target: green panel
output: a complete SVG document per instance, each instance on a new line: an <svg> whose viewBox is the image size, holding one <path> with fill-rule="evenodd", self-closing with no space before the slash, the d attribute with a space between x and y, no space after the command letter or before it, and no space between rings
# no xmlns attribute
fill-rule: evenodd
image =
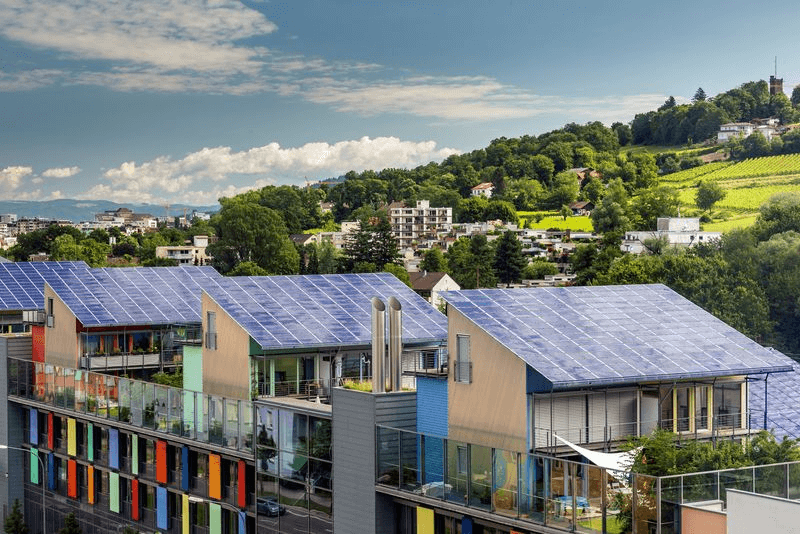
<svg viewBox="0 0 800 534"><path fill-rule="evenodd" d="M132 451L131 470L134 475L139 475L138 465L139 467L139 457L138 450L139 446L138 437L136 434L132 434L131 441L132 446L131 447Z"/></svg>
<svg viewBox="0 0 800 534"><path fill-rule="evenodd" d="M93 439L94 431L93 424L89 423L87 433L87 458L90 462L94 462L94 448Z"/></svg>
<svg viewBox="0 0 800 534"><path fill-rule="evenodd" d="M34 484L39 484L39 460L38 449L32 448L30 450L30 482Z"/></svg>
<svg viewBox="0 0 800 534"><path fill-rule="evenodd" d="M250 350L249 354L254 355L263 354L264 352L259 343L255 341L251 336L249 339Z"/></svg>
<svg viewBox="0 0 800 534"><path fill-rule="evenodd" d="M183 346L183 389L198 392L203 392L203 387L202 346Z"/></svg>
<svg viewBox="0 0 800 534"><path fill-rule="evenodd" d="M109 508L111 512L120 513L119 485L119 474L115 472L109 472Z"/></svg>
<svg viewBox="0 0 800 534"><path fill-rule="evenodd" d="M209 534L222 534L221 521L221 506L213 503L209 503Z"/></svg>

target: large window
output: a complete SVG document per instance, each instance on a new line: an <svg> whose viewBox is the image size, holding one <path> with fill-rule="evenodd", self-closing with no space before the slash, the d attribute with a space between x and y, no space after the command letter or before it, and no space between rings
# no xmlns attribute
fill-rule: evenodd
<svg viewBox="0 0 800 534"><path fill-rule="evenodd" d="M216 351L217 345L216 312L207 311L206 336L206 348Z"/></svg>
<svg viewBox="0 0 800 534"><path fill-rule="evenodd" d="M457 382L466 383L471 383L472 379L472 370L470 356L470 339L469 335L457 334L457 352L454 373L454 378Z"/></svg>

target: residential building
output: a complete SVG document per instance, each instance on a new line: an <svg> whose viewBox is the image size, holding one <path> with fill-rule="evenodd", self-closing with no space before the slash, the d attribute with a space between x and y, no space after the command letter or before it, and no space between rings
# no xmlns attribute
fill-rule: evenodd
<svg viewBox="0 0 800 534"><path fill-rule="evenodd" d="M483 182L471 188L471 196L482 196L487 198L491 198L494 189L494 185L490 182Z"/></svg>
<svg viewBox="0 0 800 534"><path fill-rule="evenodd" d="M417 271L415 272L408 272L412 287L417 293L437 308L441 308L444 303L439 295L440 292L447 291L460 290L460 286L446 273L440 272Z"/></svg>
<svg viewBox="0 0 800 534"><path fill-rule="evenodd" d="M175 260L180 265L197 265L201 266L210 264L212 258L206 254L206 249L209 243L209 236L201 235L193 236L192 245L173 245L156 247L155 254L156 258L163 258Z"/></svg>
<svg viewBox="0 0 800 534"><path fill-rule="evenodd" d="M16 214L0 214L0 223L9 224L17 222L18 218Z"/></svg>
<svg viewBox="0 0 800 534"><path fill-rule="evenodd" d="M573 216L588 216L594 208L594 203L587 201L577 201L569 204L569 208L572 212Z"/></svg>
<svg viewBox="0 0 800 534"><path fill-rule="evenodd" d="M452 208L448 207L431 208L428 200L418 200L414 209L401 204L390 206L389 215L393 233L398 241L398 245L401 249L414 247L420 240L436 239L439 233L449 232L452 226Z"/></svg>
<svg viewBox="0 0 800 534"><path fill-rule="evenodd" d="M721 125L717 137L717 143L723 143L738 137L744 138L756 132L760 132L765 137L767 141L771 141L773 137L780 134L778 119L757 119L750 122L725 123Z"/></svg>
<svg viewBox="0 0 800 534"><path fill-rule="evenodd" d="M629 231L625 233L621 246L622 251L637 254L646 252L645 241L652 239L666 239L667 244L671 246L691 247L700 244L713 242L721 238L721 232L712 232L700 231L700 218L671 217L673 218L658 218L656 231Z"/></svg>

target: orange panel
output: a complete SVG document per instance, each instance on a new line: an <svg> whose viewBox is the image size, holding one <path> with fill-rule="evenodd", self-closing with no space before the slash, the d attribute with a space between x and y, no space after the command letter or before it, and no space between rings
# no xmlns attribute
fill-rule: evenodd
<svg viewBox="0 0 800 534"><path fill-rule="evenodd" d="M70 459L68 462L68 496L74 498L78 497L77 470L77 464L75 460Z"/></svg>
<svg viewBox="0 0 800 534"><path fill-rule="evenodd" d="M45 362L45 327L41 325L31 325L32 349L32 360L36 362Z"/></svg>
<svg viewBox="0 0 800 534"><path fill-rule="evenodd" d="M167 473L167 443L164 441L158 441L156 448L156 479L159 483L166 484L168 476Z"/></svg>
<svg viewBox="0 0 800 534"><path fill-rule="evenodd" d="M133 479L131 482L131 518L137 521L140 519L139 508L139 484L138 479Z"/></svg>
<svg viewBox="0 0 800 534"><path fill-rule="evenodd" d="M95 503L95 475L93 466L87 466L88 491L88 501L91 505Z"/></svg>
<svg viewBox="0 0 800 534"><path fill-rule="evenodd" d="M48 413L48 447L51 451L54 450L54 422L53 413Z"/></svg>
<svg viewBox="0 0 800 534"><path fill-rule="evenodd" d="M209 454L209 498L221 499L221 456L214 454Z"/></svg>

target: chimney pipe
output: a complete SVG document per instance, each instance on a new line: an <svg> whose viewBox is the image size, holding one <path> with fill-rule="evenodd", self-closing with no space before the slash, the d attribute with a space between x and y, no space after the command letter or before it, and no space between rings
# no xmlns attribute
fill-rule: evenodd
<svg viewBox="0 0 800 534"><path fill-rule="evenodd" d="M401 391L401 357L403 349L402 336L402 306L398 299L393 296L388 299L389 341L389 361L390 371L389 375L390 381L388 391Z"/></svg>
<svg viewBox="0 0 800 534"><path fill-rule="evenodd" d="M383 393L385 390L385 371L384 367L386 351L385 334L385 305L377 296L371 299L372 307L371 335L372 343L372 387L373 393Z"/></svg>

